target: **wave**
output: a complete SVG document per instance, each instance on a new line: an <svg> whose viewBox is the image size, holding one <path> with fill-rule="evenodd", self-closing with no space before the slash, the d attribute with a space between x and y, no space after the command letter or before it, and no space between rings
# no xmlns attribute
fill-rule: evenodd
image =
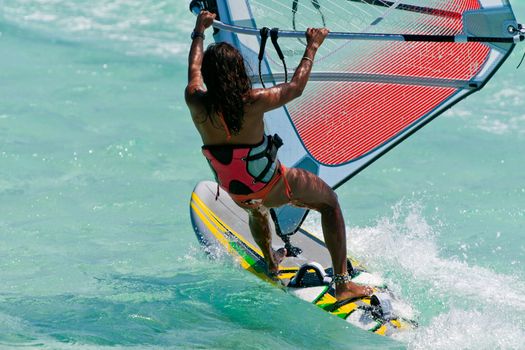
<svg viewBox="0 0 525 350"><path fill-rule="evenodd" d="M428 326L422 327L411 334L406 334L404 339L408 344L408 349L482 349L521 349L525 341L525 324L522 319L503 314L498 310L487 306L479 310L472 310L452 309L433 318Z"/></svg>
<svg viewBox="0 0 525 350"><path fill-rule="evenodd" d="M444 257L437 241L441 223L429 224L422 213L423 208L420 204L401 201L393 207L392 216L379 219L375 226L363 227L348 227L348 248L352 255L374 272L380 272L395 293L414 307L420 316L420 327L412 332L399 334L398 339L406 342L411 349L442 349L446 348L469 349L519 348L525 341L525 305L522 300L525 283L517 277L496 272L485 267L473 266L455 257ZM314 232L319 231L320 219L315 216L307 220L306 225Z"/></svg>
<svg viewBox="0 0 525 350"><path fill-rule="evenodd" d="M162 58L184 56L189 48L189 42L187 38L193 27L194 17L189 13L186 0L179 0L174 2L161 0L145 2L137 0L93 0L88 4L62 0L21 1L13 0L2 0L1 4L0 21L8 25L34 32L49 39L65 40L77 42L87 42L106 47L111 47L130 55L149 55Z"/></svg>
<svg viewBox="0 0 525 350"><path fill-rule="evenodd" d="M481 92L473 97L467 109L463 108L459 106L446 113L447 116L458 117L468 122L467 125L494 135L510 135L514 134L521 135L525 134L525 114L522 113L525 108L525 101L522 99L525 92L525 87L514 85L516 80L511 75L516 73L510 71L513 67L507 63L502 69L509 78L505 80L498 78L498 82L492 82Z"/></svg>

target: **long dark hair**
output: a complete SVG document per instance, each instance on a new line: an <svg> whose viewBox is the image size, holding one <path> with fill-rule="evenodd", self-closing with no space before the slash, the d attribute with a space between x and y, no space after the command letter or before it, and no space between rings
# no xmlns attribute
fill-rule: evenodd
<svg viewBox="0 0 525 350"><path fill-rule="evenodd" d="M243 123L245 100L246 93L251 90L252 86L251 81L248 77L244 63L244 59L238 50L230 44L224 43L211 44L206 50L204 54L201 71L207 88L205 103L208 114L216 126L217 125L211 116L215 113L222 115L227 126L231 133L238 134L242 127Z"/></svg>

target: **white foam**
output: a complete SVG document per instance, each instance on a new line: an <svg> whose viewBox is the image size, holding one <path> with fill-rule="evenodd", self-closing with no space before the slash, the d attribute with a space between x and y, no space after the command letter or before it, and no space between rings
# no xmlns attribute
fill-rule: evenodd
<svg viewBox="0 0 525 350"><path fill-rule="evenodd" d="M81 17L76 17L63 21L62 22L64 26L64 27L73 32L84 32L95 28L96 27L96 23L91 19L86 17L80 16Z"/></svg>
<svg viewBox="0 0 525 350"><path fill-rule="evenodd" d="M498 273L485 267L473 266L454 257L443 257L438 242L440 223L430 225L422 214L422 207L416 203L408 203L401 201L392 208L392 216L379 219L375 226L348 228L348 246L350 254L366 265L373 272L380 272L388 276L395 276L395 280L385 278L388 284L402 300L418 303L422 309L432 310L435 305L439 305L438 312L426 311L420 322L422 326L415 331L400 335L399 339L408 342L410 349L518 349L525 344L525 304L522 299L525 283L514 276ZM315 232L319 230L319 217L308 219L307 225Z"/></svg>
<svg viewBox="0 0 525 350"><path fill-rule="evenodd" d="M509 107L516 107L524 105L523 96L525 89L521 86L515 86L511 88L504 88L493 94L488 101L490 104L494 104L500 107L508 108Z"/></svg>
<svg viewBox="0 0 525 350"><path fill-rule="evenodd" d="M502 317L502 315L496 311L487 307L482 311L453 309L434 318L428 326L419 328L411 333L400 333L394 336L399 340L406 341L409 349L485 349L489 350L496 349L523 349L525 342L525 330L523 320Z"/></svg>
<svg viewBox="0 0 525 350"><path fill-rule="evenodd" d="M50 22L54 21L58 18L55 15L47 13L41 12L35 12L24 16L24 20L31 21Z"/></svg>
<svg viewBox="0 0 525 350"><path fill-rule="evenodd" d="M521 86L503 87L512 83L508 80L501 83L497 90L490 94L486 93L480 98L474 97L468 109L463 109L460 105L445 113L446 116L463 118L471 127L496 135L507 135L513 133L517 133L521 134L525 133L525 116L521 113L525 108L525 103L523 96L525 92L525 88ZM517 110L521 114L516 114Z"/></svg>
<svg viewBox="0 0 525 350"><path fill-rule="evenodd" d="M482 130L493 134L502 135L507 134L512 132L525 133L525 115L512 117L506 120L507 121L495 118L489 118L488 116L484 116L480 121L477 127Z"/></svg>
<svg viewBox="0 0 525 350"><path fill-rule="evenodd" d="M486 131L490 133L501 135L507 133L510 129L509 125L497 119L493 120L489 120L488 117L485 116L481 121L479 126L478 127L482 130Z"/></svg>
<svg viewBox="0 0 525 350"><path fill-rule="evenodd" d="M478 303L490 303L525 311L525 304L522 299L525 283L514 277L496 273L489 269L477 266L470 266L465 262L452 257L446 258L441 256L436 240L437 234L424 218L419 205L400 202L393 209L393 216L389 218L382 218L375 227L350 229L350 235L349 246L351 251L364 258L368 264L381 270L392 271L401 270L412 279L431 284L435 295L447 295L452 294L456 297L469 298Z"/></svg>

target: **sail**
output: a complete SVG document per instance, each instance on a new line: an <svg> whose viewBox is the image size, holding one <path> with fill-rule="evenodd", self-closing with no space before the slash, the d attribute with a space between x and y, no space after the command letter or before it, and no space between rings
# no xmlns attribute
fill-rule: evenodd
<svg viewBox="0 0 525 350"><path fill-rule="evenodd" d="M217 0L207 4L216 7L220 22L227 25L215 30L215 40L230 42L241 50L256 85L264 79L266 86L284 81L286 71L283 63L269 44L258 76L260 39L259 28L279 28L279 42L284 55L289 78L302 58L305 46L304 35L295 35L309 27L327 27L335 34L328 37L318 51L310 80L302 96L283 107L265 114L265 123L268 133L278 133L285 142L278 156L286 166L304 168L317 174L331 186L336 188L440 114L468 95L482 88L506 59L523 35L508 0L288 0ZM306 215L302 210L284 206L273 214L278 227L284 233L293 233Z"/></svg>

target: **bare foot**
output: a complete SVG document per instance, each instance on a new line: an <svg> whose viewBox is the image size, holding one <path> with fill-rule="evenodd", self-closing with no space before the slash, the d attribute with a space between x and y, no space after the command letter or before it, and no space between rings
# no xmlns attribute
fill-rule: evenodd
<svg viewBox="0 0 525 350"><path fill-rule="evenodd" d="M345 284L340 284L336 285L336 299L339 301L349 299L366 296L369 296L373 294L373 290L372 287L359 285L352 282L348 282Z"/></svg>
<svg viewBox="0 0 525 350"><path fill-rule="evenodd" d="M287 252L286 248L280 248L276 251L272 249L272 253L273 257L268 262L268 270L270 274L272 274L277 275L279 271L279 264L283 261L286 256Z"/></svg>

